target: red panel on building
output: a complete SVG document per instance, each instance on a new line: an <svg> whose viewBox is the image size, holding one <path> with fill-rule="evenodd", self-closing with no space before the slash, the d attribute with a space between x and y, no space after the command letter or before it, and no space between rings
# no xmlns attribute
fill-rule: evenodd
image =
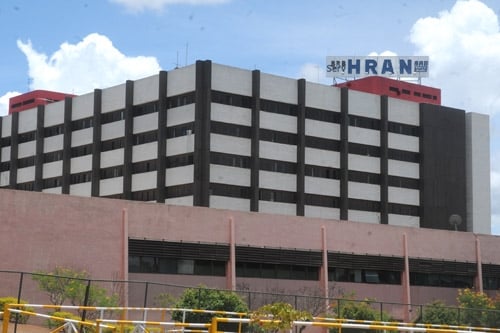
<svg viewBox="0 0 500 333"><path fill-rule="evenodd" d="M370 76L367 77L342 83L335 85L338 87L346 87L353 90L371 93L379 95L386 95L390 97L421 103L424 103L441 105L441 91L440 89L393 79L377 76Z"/></svg>
<svg viewBox="0 0 500 333"><path fill-rule="evenodd" d="M74 97L75 95L57 92L44 90L35 90L27 93L10 98L9 103L9 114L33 108L39 105L46 105L46 104L58 101L63 100L67 97Z"/></svg>

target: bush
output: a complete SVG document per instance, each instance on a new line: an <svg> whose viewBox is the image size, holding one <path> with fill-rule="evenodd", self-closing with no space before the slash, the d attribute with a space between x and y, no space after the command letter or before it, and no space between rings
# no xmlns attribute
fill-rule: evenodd
<svg viewBox="0 0 500 333"><path fill-rule="evenodd" d="M0 311L4 311L5 305L8 304L27 304L27 301L21 299L19 303L18 302L17 298L13 297L3 297L1 298L0 299ZM25 314L21 314L11 313L10 316L9 321L11 322L15 322L17 316L17 322L20 324L26 324L29 318L29 315ZM33 311L33 309L29 307L25 307L21 309L24 310L29 311ZM0 319L3 319L3 314L0 314Z"/></svg>
<svg viewBox="0 0 500 333"><path fill-rule="evenodd" d="M78 320L82 319L79 316L69 312L61 311L56 311L49 314L51 315L51 316L68 319ZM51 329L53 329L61 326L65 323L63 321L58 319L51 318L47 320L47 326Z"/></svg>

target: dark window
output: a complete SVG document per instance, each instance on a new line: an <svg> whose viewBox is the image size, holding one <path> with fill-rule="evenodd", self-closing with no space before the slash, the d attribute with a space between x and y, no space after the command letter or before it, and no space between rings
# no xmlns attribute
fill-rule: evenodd
<svg viewBox="0 0 500 333"><path fill-rule="evenodd" d="M333 123L340 123L340 113L338 112L324 110L308 107L306 107L305 112L305 118L315 120Z"/></svg>
<svg viewBox="0 0 500 333"><path fill-rule="evenodd" d="M390 159L409 162L418 163L420 162L420 157L419 153L401 150L393 149L388 149L388 158Z"/></svg>
<svg viewBox="0 0 500 333"><path fill-rule="evenodd" d="M188 124L184 124L168 127L167 128L166 137L169 138L173 138L187 135L195 133L194 132L194 123L186 123Z"/></svg>
<svg viewBox="0 0 500 333"><path fill-rule="evenodd" d="M58 135L63 134L63 130L64 126L63 124L58 124L60 125L56 125L44 128L44 137L49 137Z"/></svg>
<svg viewBox="0 0 500 333"><path fill-rule="evenodd" d="M123 175L123 165L119 165L121 166L116 166L104 168L103 167L100 171L100 179L105 179L118 177L122 177Z"/></svg>
<svg viewBox="0 0 500 333"><path fill-rule="evenodd" d="M29 191L33 191L34 189L34 181L29 181L31 182L19 183L16 185L16 189L21 190Z"/></svg>
<svg viewBox="0 0 500 333"><path fill-rule="evenodd" d="M432 99L432 95L424 93L423 96L423 98L430 99Z"/></svg>
<svg viewBox="0 0 500 333"><path fill-rule="evenodd" d="M149 190L145 190L132 192L131 197L132 200L141 201L155 201L157 197L156 194L157 193L156 189L147 189Z"/></svg>
<svg viewBox="0 0 500 333"><path fill-rule="evenodd" d="M134 106L133 109L133 116L135 117L151 113L158 112L158 103L156 100L155 102L151 102L139 105Z"/></svg>
<svg viewBox="0 0 500 333"><path fill-rule="evenodd" d="M373 201L358 199L349 198L348 203L348 208L354 210L364 211L379 212L380 210L380 202L376 201Z"/></svg>
<svg viewBox="0 0 500 333"><path fill-rule="evenodd" d="M158 131L154 130L152 131L135 134L133 136L133 145L138 145L157 141L157 132Z"/></svg>
<svg viewBox="0 0 500 333"><path fill-rule="evenodd" d="M221 122L211 121L211 133L238 137L251 138L251 128L247 126L242 125L225 123Z"/></svg>
<svg viewBox="0 0 500 333"><path fill-rule="evenodd" d="M142 256L129 256L129 273L147 273L170 274L202 275L213 276L226 276L226 262L223 261L192 259L171 258Z"/></svg>
<svg viewBox="0 0 500 333"><path fill-rule="evenodd" d="M58 176L60 177L55 177L51 178L43 179L43 188L49 188L60 187L62 184L62 177Z"/></svg>
<svg viewBox="0 0 500 333"><path fill-rule="evenodd" d="M405 124L394 122L388 122L388 132L407 135L419 137L419 127L417 126Z"/></svg>
<svg viewBox="0 0 500 333"><path fill-rule="evenodd" d="M388 176L388 185L394 187L406 188L413 189L419 189L419 181L418 179L402 177L394 176Z"/></svg>
<svg viewBox="0 0 500 333"><path fill-rule="evenodd" d="M92 144L82 145L84 146L72 147L71 150L71 157L74 158L78 157L92 154Z"/></svg>
<svg viewBox="0 0 500 333"><path fill-rule="evenodd" d="M314 148L318 149L334 151L340 152L340 141L336 140L310 136L306 136L305 139L305 143L306 147Z"/></svg>
<svg viewBox="0 0 500 333"><path fill-rule="evenodd" d="M61 150L57 151L56 151L45 153L43 155L43 159L44 163L48 163L60 160L64 159L63 158L63 151Z"/></svg>
<svg viewBox="0 0 500 333"><path fill-rule="evenodd" d="M250 168L250 157L216 152L210 152L210 163L213 164L229 166L234 167L246 168Z"/></svg>
<svg viewBox="0 0 500 333"><path fill-rule="evenodd" d="M116 193L118 194L113 194L102 196L100 196L104 198L115 199L124 199L124 197L123 193Z"/></svg>
<svg viewBox="0 0 500 333"><path fill-rule="evenodd" d="M309 165L305 165L305 176L334 179L340 179L340 170L336 168L327 167L321 166Z"/></svg>
<svg viewBox="0 0 500 333"><path fill-rule="evenodd" d="M414 96L421 97L421 93L420 92L416 92L415 90L414 95Z"/></svg>
<svg viewBox="0 0 500 333"><path fill-rule="evenodd" d="M297 163L283 161L273 160L261 158L259 164L260 162L260 170L261 170L284 173L295 174L297 169L296 164Z"/></svg>
<svg viewBox="0 0 500 333"><path fill-rule="evenodd" d="M410 272L410 285L425 286L443 287L456 288L472 288L474 276L468 276L448 274L428 273Z"/></svg>
<svg viewBox="0 0 500 333"><path fill-rule="evenodd" d="M325 195L310 194L306 193L305 196L305 204L307 205L325 207L335 208L339 208L340 206L340 202L338 197L324 196Z"/></svg>
<svg viewBox="0 0 500 333"><path fill-rule="evenodd" d="M9 171L10 169L10 161L5 161L7 162L1 162L0 165L0 172Z"/></svg>
<svg viewBox="0 0 500 333"><path fill-rule="evenodd" d="M93 117L87 117L89 118L80 119L72 121L71 125L72 131L74 131L92 127L93 125Z"/></svg>
<svg viewBox="0 0 500 333"><path fill-rule="evenodd" d="M101 114L101 124L103 125L109 123L118 121L126 119L125 118L125 112L122 108L122 110L118 110Z"/></svg>
<svg viewBox="0 0 500 333"><path fill-rule="evenodd" d="M259 199L265 201L277 202L288 203L296 203L296 193L287 191L270 189L265 189L261 188L259 191Z"/></svg>
<svg viewBox="0 0 500 333"><path fill-rule="evenodd" d="M188 196L193 195L193 183L188 183L190 184L185 184L166 187L166 198L171 198Z"/></svg>
<svg viewBox="0 0 500 333"><path fill-rule="evenodd" d="M284 103L262 99L260 101L261 110L264 111L275 113L292 116L297 116L297 113L298 109L297 105Z"/></svg>
<svg viewBox="0 0 500 333"><path fill-rule="evenodd" d="M353 115L349 115L349 124L350 126L363 128L376 130L380 130L380 120L361 116Z"/></svg>
<svg viewBox="0 0 500 333"><path fill-rule="evenodd" d="M222 104L228 105L245 108L251 108L252 104L252 97L246 96L217 91L212 91L211 94L212 102Z"/></svg>
<svg viewBox="0 0 500 333"><path fill-rule="evenodd" d="M19 168L23 168L33 166L35 163L35 156L28 156L30 157L21 158L17 160L18 169Z"/></svg>
<svg viewBox="0 0 500 333"><path fill-rule="evenodd" d="M225 184L214 183L210 183L210 188L212 196L213 195L230 197L241 198L250 199L250 189L249 187L233 185Z"/></svg>
<svg viewBox="0 0 500 333"><path fill-rule="evenodd" d="M398 95L400 95L400 91L399 88L392 86L390 86L389 89L389 91L394 92Z"/></svg>
<svg viewBox="0 0 500 333"><path fill-rule="evenodd" d="M408 95L410 95L410 90L404 89L402 89L402 93Z"/></svg>
<svg viewBox="0 0 500 333"><path fill-rule="evenodd" d="M103 152L113 150L120 149L124 147L124 139L122 136L121 138L117 138L104 141L101 142L101 152Z"/></svg>
<svg viewBox="0 0 500 333"><path fill-rule="evenodd" d="M348 172L348 180L354 182L366 183L371 184L380 184L380 175L378 174L365 172L350 170Z"/></svg>
<svg viewBox="0 0 500 333"><path fill-rule="evenodd" d="M35 140L36 132L37 131L29 131L31 132L21 133L18 136L18 142L19 144Z"/></svg>
<svg viewBox="0 0 500 333"><path fill-rule="evenodd" d="M11 145L11 138L10 136L8 137L4 137L0 139L0 148L2 147L6 147Z"/></svg>
<svg viewBox="0 0 500 333"><path fill-rule="evenodd" d="M150 160L132 163L132 174L143 173L147 172L154 171L157 169L157 161L158 160L154 159Z"/></svg>
<svg viewBox="0 0 500 333"><path fill-rule="evenodd" d="M188 153L184 154L181 154L172 156L168 156L166 159L166 168L172 168L184 166L193 164L193 153Z"/></svg>
<svg viewBox="0 0 500 333"><path fill-rule="evenodd" d="M401 285L401 272L397 271L376 270L368 269L339 268L338 268L329 268L329 281L348 282L361 283L384 284L394 284Z"/></svg>
<svg viewBox="0 0 500 333"><path fill-rule="evenodd" d="M389 203L388 206L388 210L390 214L406 215L413 216L419 216L419 206L407 205L403 204Z"/></svg>
<svg viewBox="0 0 500 333"><path fill-rule="evenodd" d="M70 175L70 183L72 184L76 184L90 182L92 178L92 171L85 171L87 172L82 172Z"/></svg>
<svg viewBox="0 0 500 333"><path fill-rule="evenodd" d="M173 96L167 98L167 102L168 108L173 108L182 106L190 104L193 104L195 101L195 91L179 95Z"/></svg>
<svg viewBox="0 0 500 333"><path fill-rule="evenodd" d="M296 145L297 143L297 134L284 132L275 131L267 129L262 129L262 128L259 130L260 140L273 142L292 145Z"/></svg>
<svg viewBox="0 0 500 333"><path fill-rule="evenodd" d="M362 155L366 156L375 157L380 157L380 147L376 146L367 145L349 142L348 145L348 150L350 154Z"/></svg>
<svg viewBox="0 0 500 333"><path fill-rule="evenodd" d="M252 277L259 278L280 279L303 280L318 280L319 276L319 268L312 266L281 264L260 263L248 262L236 262L236 277Z"/></svg>

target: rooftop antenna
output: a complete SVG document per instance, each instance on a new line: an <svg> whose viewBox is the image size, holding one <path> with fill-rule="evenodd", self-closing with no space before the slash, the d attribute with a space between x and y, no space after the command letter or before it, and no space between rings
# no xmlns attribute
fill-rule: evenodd
<svg viewBox="0 0 500 333"><path fill-rule="evenodd" d="M448 221L450 225L454 226L454 230L456 231L458 230L458 226L462 223L462 217L458 214L451 214Z"/></svg>

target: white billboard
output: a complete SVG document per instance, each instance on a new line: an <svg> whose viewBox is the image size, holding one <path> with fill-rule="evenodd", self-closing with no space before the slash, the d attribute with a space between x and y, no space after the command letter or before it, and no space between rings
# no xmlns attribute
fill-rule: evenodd
<svg viewBox="0 0 500 333"><path fill-rule="evenodd" d="M327 77L353 77L376 76L382 76L400 78L420 78L429 76L429 56L365 56L361 57L357 56L328 56L326 59L326 73Z"/></svg>

